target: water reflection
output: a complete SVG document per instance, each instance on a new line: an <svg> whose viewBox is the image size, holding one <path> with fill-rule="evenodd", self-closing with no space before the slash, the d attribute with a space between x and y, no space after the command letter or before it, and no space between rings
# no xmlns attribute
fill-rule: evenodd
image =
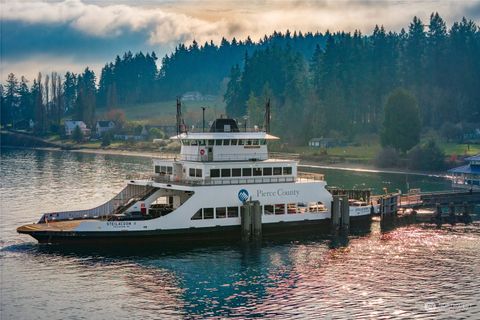
<svg viewBox="0 0 480 320"><path fill-rule="evenodd" d="M2 319L119 318L137 318L142 319L227 317L242 318L255 316L269 318L447 318L453 317L478 318L480 313L478 288L480 284L480 229L479 225L443 227L401 225L398 220L389 225L376 221L361 230L352 229L348 237L309 236L266 241L252 244L234 243L192 247L134 246L85 248L35 244L30 238L15 233L15 226L38 219L39 212L92 206L106 200L123 186L125 173L148 171L151 161L141 158L24 150L2 151L0 194L2 198L1 227L2 298L0 302ZM350 187L363 184L381 186L387 183L393 186L406 180L402 177L377 175L363 172L359 175L331 170L327 175L329 183ZM425 308L432 301L459 303L466 308L452 313L450 309ZM434 179L422 182L433 187L439 182Z"/></svg>

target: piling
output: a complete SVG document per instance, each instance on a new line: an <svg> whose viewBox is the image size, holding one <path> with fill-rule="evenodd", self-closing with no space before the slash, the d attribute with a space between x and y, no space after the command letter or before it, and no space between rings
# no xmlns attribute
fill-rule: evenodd
<svg viewBox="0 0 480 320"><path fill-rule="evenodd" d="M455 225L456 221L455 208L455 206L453 202L449 203L449 215L448 220L451 225Z"/></svg>
<svg viewBox="0 0 480 320"><path fill-rule="evenodd" d="M350 213L349 200L347 196L345 196L340 200L342 200L341 209L341 227L342 231L347 232L349 231L350 219Z"/></svg>
<svg viewBox="0 0 480 320"><path fill-rule="evenodd" d="M249 241L251 237L252 214L252 208L247 201L241 208L241 232L242 240L245 241Z"/></svg>
<svg viewBox="0 0 480 320"><path fill-rule="evenodd" d="M341 196L335 195L333 197L331 215L331 227L332 233L337 233L338 229L339 230L341 214Z"/></svg>
<svg viewBox="0 0 480 320"><path fill-rule="evenodd" d="M243 241L248 241L258 239L260 239L262 235L262 213L260 203L259 201L250 201L245 202L241 209L241 235Z"/></svg>
<svg viewBox="0 0 480 320"><path fill-rule="evenodd" d="M262 235L262 213L260 203L259 201L253 201L252 209L252 237L255 239L260 239Z"/></svg>

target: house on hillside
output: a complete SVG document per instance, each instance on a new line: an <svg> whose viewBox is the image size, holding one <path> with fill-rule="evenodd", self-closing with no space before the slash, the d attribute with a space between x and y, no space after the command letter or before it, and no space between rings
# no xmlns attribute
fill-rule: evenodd
<svg viewBox="0 0 480 320"><path fill-rule="evenodd" d="M181 100L184 101L213 101L217 98L213 95L204 95L201 93L197 91L189 91L191 92L186 92L182 95Z"/></svg>
<svg viewBox="0 0 480 320"><path fill-rule="evenodd" d="M115 129L116 125L114 121L107 120L103 120L101 121L97 121L96 124L96 132L97 136L102 136L103 134L112 130Z"/></svg>
<svg viewBox="0 0 480 320"><path fill-rule="evenodd" d="M65 128L65 132L66 136L71 136L77 126L78 126L84 135L85 136L89 136L90 134L90 129L88 129L86 124L82 121L72 120L65 120L64 124Z"/></svg>
<svg viewBox="0 0 480 320"><path fill-rule="evenodd" d="M329 138L325 138L321 137L323 138L314 138L310 139L308 144L310 147L327 148L338 146L340 145L339 141L335 140L337 139Z"/></svg>

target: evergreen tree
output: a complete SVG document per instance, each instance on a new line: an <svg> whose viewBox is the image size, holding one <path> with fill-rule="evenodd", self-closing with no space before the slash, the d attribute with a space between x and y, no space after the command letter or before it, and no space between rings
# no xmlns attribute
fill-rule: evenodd
<svg viewBox="0 0 480 320"><path fill-rule="evenodd" d="M385 106L385 117L383 125L383 130L381 136L381 142L383 147L392 147L397 150L405 153L419 142L420 138L421 125L420 121L418 108L416 99L409 93L402 89L396 89L389 97Z"/></svg>

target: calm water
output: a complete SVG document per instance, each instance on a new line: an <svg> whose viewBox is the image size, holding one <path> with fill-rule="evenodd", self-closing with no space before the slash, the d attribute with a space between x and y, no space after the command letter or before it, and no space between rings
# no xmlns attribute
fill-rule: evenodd
<svg viewBox="0 0 480 320"><path fill-rule="evenodd" d="M0 319L137 319L229 317L300 318L406 318L473 318L480 319L480 226L436 228L425 226L408 226L384 233L375 222L370 232L350 237L340 245L330 239L310 238L297 241L270 242L254 245L229 244L199 248L146 248L102 249L101 244L95 249L78 249L38 244L27 236L16 234L15 227L38 220L40 212L90 207L107 199L123 187L125 173L150 171L150 160L142 158L28 150L1 149L1 254ZM344 187L367 187L397 189L420 187L424 190L438 190L448 188L448 182L440 178L329 170L322 170L329 184Z"/></svg>

